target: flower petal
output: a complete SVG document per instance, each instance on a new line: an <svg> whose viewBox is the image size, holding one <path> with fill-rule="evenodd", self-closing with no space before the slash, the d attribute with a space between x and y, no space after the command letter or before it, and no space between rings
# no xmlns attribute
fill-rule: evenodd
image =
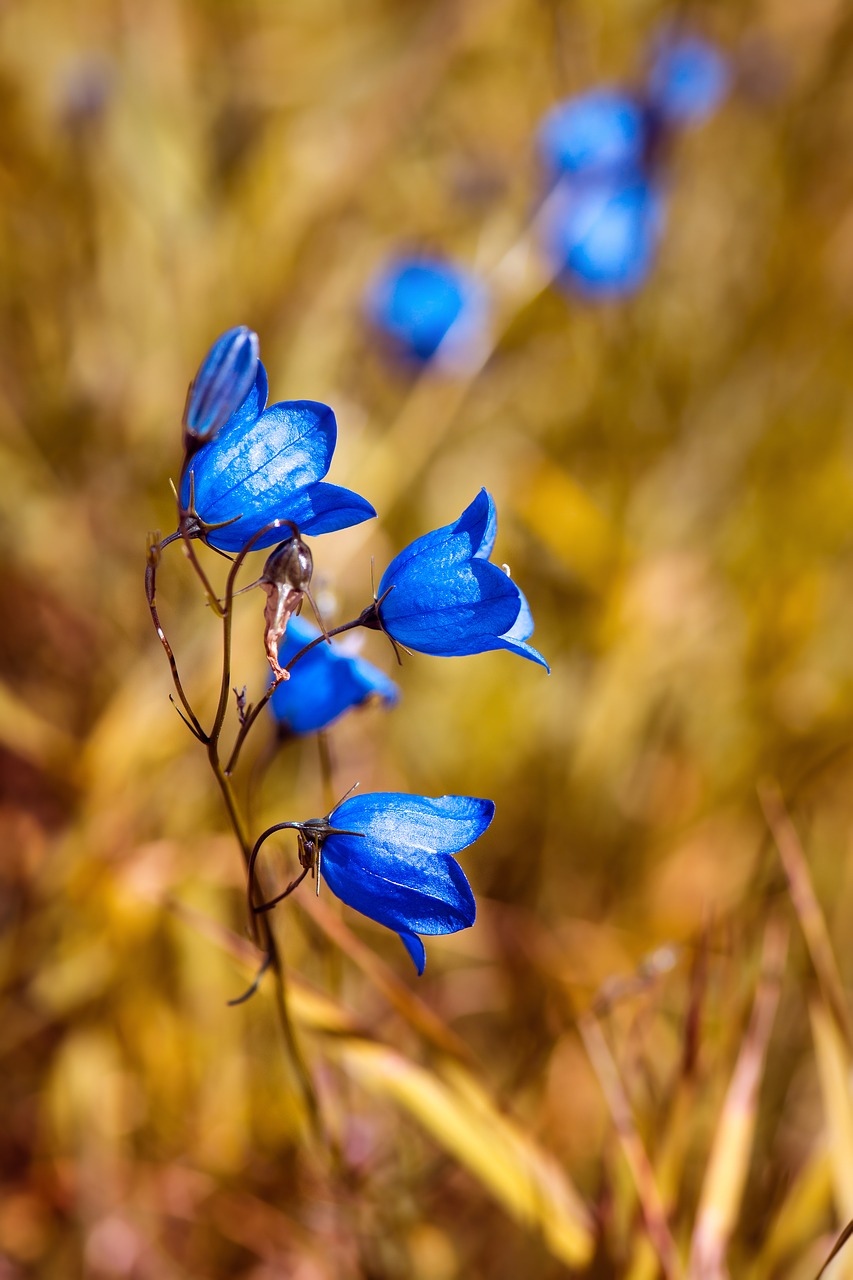
<svg viewBox="0 0 853 1280"><path fill-rule="evenodd" d="M233 522L206 535L211 544L223 550L239 550L255 533L274 520L294 520L301 532L320 533L346 527L376 514L371 505L350 490L318 483L329 467L336 440L337 427L334 414L328 406L310 401L276 403L252 421L243 406L212 443L198 451L192 461L195 507L200 517L210 525L226 521ZM281 535L275 530L257 544L258 549L272 545ZM188 475L181 490L184 503L189 501L190 480Z"/></svg>
<svg viewBox="0 0 853 1280"><path fill-rule="evenodd" d="M518 588L502 570L486 561L474 557L461 565L454 564L453 547L447 547L448 554L422 557L410 562L381 606L380 614L384 625L396 641L417 651L440 656L464 656L478 653L494 646L489 642L511 631L519 615L521 596ZM386 574L379 590L384 590Z"/></svg>
<svg viewBox="0 0 853 1280"><path fill-rule="evenodd" d="M488 828L494 816L495 806L491 800L459 795L445 795L437 798L394 792L357 794L345 799L328 818L332 826L342 826L363 832L372 839L388 843L393 850L413 853L419 852L457 854L478 839Z"/></svg>
<svg viewBox="0 0 853 1280"><path fill-rule="evenodd" d="M306 734L328 727L348 710L365 702L372 696L380 698L390 707L399 697L399 689L387 675L363 659L344 655L325 643L309 651L293 670L290 680L280 683L274 691L270 704L271 711L277 721L293 733ZM290 618L284 640L279 647L279 662L283 667L308 644L321 634L319 630L300 618Z"/></svg>
<svg viewBox="0 0 853 1280"><path fill-rule="evenodd" d="M310 401L297 401L272 405L258 418L239 429L227 424L226 430L214 441L199 452L193 460L196 508L201 518L212 524L239 515L248 516L261 506L268 507L271 494L281 497L322 478L328 470L336 441L336 422L332 410L324 404Z"/></svg>
<svg viewBox="0 0 853 1280"><path fill-rule="evenodd" d="M494 544L497 525L495 506L490 494L483 488L455 522L428 533L416 539L400 552L391 562L382 577L378 592L380 596L389 585L400 580L403 570L416 558L434 555L441 558L445 567L476 557L488 558Z"/></svg>
<svg viewBox="0 0 853 1280"><path fill-rule="evenodd" d="M402 941L414 963L419 976L423 975L426 959L426 955L424 945L421 939L415 934L405 931L401 931L399 935Z"/></svg>
<svg viewBox="0 0 853 1280"><path fill-rule="evenodd" d="M341 486L322 482L307 487L298 494L298 514L292 517L302 533L314 536L350 527L376 517L375 507L353 491Z"/></svg>
<svg viewBox="0 0 853 1280"><path fill-rule="evenodd" d="M454 932L471 925L475 917L475 903L470 887L459 865L448 855L422 855L415 864L394 855L387 849L356 837L328 836L325 842L322 861L322 874L332 891L344 902L368 917L396 931L416 931L427 935Z"/></svg>

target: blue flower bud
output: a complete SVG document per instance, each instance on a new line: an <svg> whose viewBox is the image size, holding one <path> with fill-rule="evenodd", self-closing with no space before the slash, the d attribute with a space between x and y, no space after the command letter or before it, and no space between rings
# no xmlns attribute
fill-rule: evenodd
<svg viewBox="0 0 853 1280"><path fill-rule="evenodd" d="M483 288L475 278L450 262L427 258L398 259L388 264L372 283L367 300L367 312L374 325L389 341L393 352L405 359L420 363L428 362L440 350L440 356L451 363L462 364L476 355L486 336L488 308Z"/></svg>
<svg viewBox="0 0 853 1280"><path fill-rule="evenodd" d="M399 934L420 975L425 967L425 951L420 937L452 933L473 925L477 910L472 890L454 855L473 843L491 825L495 805L489 800L453 795L434 798L396 793L357 794L343 801L328 817L328 826L360 834L331 833L322 837L321 875L338 898L364 915Z"/></svg>
<svg viewBox="0 0 853 1280"><path fill-rule="evenodd" d="M244 326L237 326L223 333L209 350L189 387L184 414L185 439L189 442L209 442L240 406L255 383L259 361L258 335Z"/></svg>
<svg viewBox="0 0 853 1280"><path fill-rule="evenodd" d="M258 361L254 385L213 441L203 444L192 458L181 487L180 500L186 510L192 498L197 517L209 527L202 536L211 545L223 551L238 551L256 534L276 520L293 522L303 535L315 535L349 527L376 515L375 510L366 500L348 489L321 482L330 466L337 438L337 424L333 411L326 404L310 401L287 401L266 407L268 380L262 363ZM281 541L281 529L272 529L255 543L258 550Z"/></svg>
<svg viewBox="0 0 853 1280"><path fill-rule="evenodd" d="M657 40L647 84L648 99L652 108L663 122L671 126L682 126L704 122L718 108L729 90L731 76L727 60L718 48L697 35L680 35L666 30Z"/></svg>
<svg viewBox="0 0 853 1280"><path fill-rule="evenodd" d="M502 569L488 562L496 536L497 521L493 498L483 489L456 522L415 540L393 560L384 573L378 588L378 622L393 640L415 651L440 656L462 656L506 648L547 668L546 660L526 641L533 632L533 622L526 600L518 587Z"/></svg>
<svg viewBox="0 0 853 1280"><path fill-rule="evenodd" d="M362 658L343 654L327 643L321 643L307 653L292 670L290 679L277 685L270 702L271 712L281 727L294 734L309 734L327 728L349 710L375 698L390 707L399 699L399 689L387 675ZM278 650L279 663L282 668L321 633L302 618L292 616Z"/></svg>

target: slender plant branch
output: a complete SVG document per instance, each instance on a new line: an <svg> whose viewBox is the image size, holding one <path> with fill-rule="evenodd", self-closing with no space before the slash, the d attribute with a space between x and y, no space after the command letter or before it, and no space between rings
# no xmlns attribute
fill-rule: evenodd
<svg viewBox="0 0 853 1280"><path fill-rule="evenodd" d="M283 682L281 678L272 681L258 702L247 713L238 733L230 756L225 767L226 776L230 776L236 767L241 749L252 727L270 700L277 687ZM288 674L299 661L318 645L337 635L364 625L364 613L357 618L334 628L316 637L300 650L290 661L283 670Z"/></svg>
<svg viewBox="0 0 853 1280"><path fill-rule="evenodd" d="M186 715L186 721L194 734L201 742L206 743L207 738L183 688L173 651L162 626L156 604L156 570L159 563L160 552L164 542L149 543L145 575L145 589L150 613L155 630L168 659L175 690Z"/></svg>

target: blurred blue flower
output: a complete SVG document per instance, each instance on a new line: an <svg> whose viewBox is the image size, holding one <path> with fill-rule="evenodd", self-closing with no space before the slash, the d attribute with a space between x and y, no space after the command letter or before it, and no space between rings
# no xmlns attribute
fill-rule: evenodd
<svg viewBox="0 0 853 1280"><path fill-rule="evenodd" d="M613 181L606 178L564 183L551 195L544 232L545 246L561 282L571 289L589 298L614 298L633 293L644 283L654 262L665 221L665 198L659 185L639 176L621 181Z"/></svg>
<svg viewBox="0 0 853 1280"><path fill-rule="evenodd" d="M195 513L205 525L223 527L201 531L206 542L224 551L239 551L253 535L276 519L292 521L303 535L314 535L347 528L376 515L374 508L364 499L348 489L321 482L329 468L336 443L337 427L334 411L324 404L307 400L276 403L265 409L268 391L267 375L259 360L255 380L247 395L213 440L203 445L194 456L181 484L181 503L188 509L192 497ZM281 540L281 530L271 530L257 542L256 549L266 548Z"/></svg>
<svg viewBox="0 0 853 1280"><path fill-rule="evenodd" d="M369 317L378 330L389 339L393 350L404 358L422 363L429 361L441 347L440 356L451 363L461 362L473 356L483 342L487 326L488 310L484 288L474 277L450 262L428 258L402 258L390 262L374 280L369 290L366 306Z"/></svg>
<svg viewBox="0 0 853 1280"><path fill-rule="evenodd" d="M351 708L357 707L372 698L380 699L389 707L399 699L399 689L387 675L360 657L342 654L326 643L321 643L305 655L294 669L289 680L279 684L272 695L270 706L276 721L284 728L295 734L309 734L326 728ZM285 636L279 647L279 663L283 667L313 640L321 635L320 631L299 617L291 617Z"/></svg>
<svg viewBox="0 0 853 1280"><path fill-rule="evenodd" d="M456 522L420 537L395 557L384 573L378 588L377 624L395 641L418 652L441 656L462 656L506 648L548 668L543 656L525 642L534 631L528 604L518 587L502 569L488 562L496 536L497 521L493 498L483 489Z"/></svg>
<svg viewBox="0 0 853 1280"><path fill-rule="evenodd" d="M647 96L652 109L664 124L671 126L681 126L703 122L719 107L730 87L731 74L726 56L715 46L697 35L680 35L671 30L662 32L653 46L652 62L647 82Z"/></svg>
<svg viewBox="0 0 853 1280"><path fill-rule="evenodd" d="M186 437L191 441L209 442L244 401L255 382L259 363L257 335L245 326L237 326L226 331L215 341L202 362L188 390L184 419Z"/></svg>
<svg viewBox="0 0 853 1280"><path fill-rule="evenodd" d="M321 874L333 892L348 905L399 934L420 975L425 967L425 949L419 936L452 933L473 925L477 910L472 890L454 856L481 836L494 817L494 802L472 797L450 795L434 798L398 793L372 793L346 798L329 816L327 825L361 834L329 834L322 836Z"/></svg>
<svg viewBox="0 0 853 1280"><path fill-rule="evenodd" d="M559 103L545 116L538 133L539 151L550 179L555 180L563 175L594 176L635 174L641 170L647 151L649 125L646 110L636 95L627 90L603 85Z"/></svg>

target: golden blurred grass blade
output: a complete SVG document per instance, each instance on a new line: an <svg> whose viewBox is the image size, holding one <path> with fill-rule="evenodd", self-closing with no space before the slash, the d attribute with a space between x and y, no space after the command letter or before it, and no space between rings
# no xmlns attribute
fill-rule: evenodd
<svg viewBox="0 0 853 1280"><path fill-rule="evenodd" d="M559 1167L531 1138L501 1113L477 1081L461 1066L446 1063L442 1076L408 1060L392 1049L364 1040L349 1039L340 1043L341 1057L348 1071L370 1092L389 1097L416 1118L437 1142L465 1166L515 1219L538 1234L553 1255L570 1267L581 1267L589 1261L594 1246L590 1216L574 1187Z"/></svg>
<svg viewBox="0 0 853 1280"><path fill-rule="evenodd" d="M474 1066L473 1056L468 1048L430 1007L408 987L388 965L350 929L334 908L321 898L311 900L311 920L344 952L371 982L375 988L397 1013L424 1038L444 1053Z"/></svg>
<svg viewBox="0 0 853 1280"><path fill-rule="evenodd" d="M292 1016L303 1028L332 1035L343 1034L359 1034L362 1029L354 1016L331 996L314 990L306 981L295 974L287 974L288 1002ZM247 973L255 976L261 955L255 945L236 934L230 929L190 906L175 899L169 899L166 905L190 926L246 966ZM268 986L275 980L270 974L266 980Z"/></svg>
<svg viewBox="0 0 853 1280"><path fill-rule="evenodd" d="M766 819L778 849L789 884L792 901L798 916L824 999L836 1020L850 1055L853 1050L853 1031L842 981L835 958L824 916L813 887L807 861L796 830L788 814L780 791L771 781L759 787L759 796Z"/></svg>
<svg viewBox="0 0 853 1280"><path fill-rule="evenodd" d="M816 1054L820 1086L823 1099L836 1205L839 1216L845 1220L853 1216L853 1099L850 1082L851 1058L835 1020L823 1002L814 1001L810 1008L812 1031Z"/></svg>
<svg viewBox="0 0 853 1280"><path fill-rule="evenodd" d="M744 1037L717 1127L699 1202L688 1268L688 1280L724 1280L727 1274L726 1254L740 1208L751 1156L760 1084L777 1006L788 944L788 928L779 919L770 919L765 930L760 976L755 994L750 1022Z"/></svg>
<svg viewBox="0 0 853 1280"><path fill-rule="evenodd" d="M522 475L508 497L526 524L568 570L590 590L600 593L608 588L614 569L626 556L627 548L607 518L580 484L554 460L543 457L534 462L527 473Z"/></svg>
<svg viewBox="0 0 853 1280"><path fill-rule="evenodd" d="M820 1280L825 1276L829 1277L831 1267L853 1235L853 1219L845 1227L836 1241L832 1249L814 1280ZM849 1276L851 1272L851 1259L846 1259L847 1266L845 1270L838 1272L839 1280L841 1276ZM833 1268L833 1275L836 1269Z"/></svg>
<svg viewBox="0 0 853 1280"><path fill-rule="evenodd" d="M683 1274L676 1246L670 1230L664 1203L650 1162L633 1120L630 1104L615 1062L596 1018L590 1014L581 1015L578 1024L580 1033L606 1099L622 1150L634 1181L649 1239L657 1255L662 1273L669 1280L675 1280Z"/></svg>
<svg viewBox="0 0 853 1280"><path fill-rule="evenodd" d="M760 1251L752 1261L748 1274L748 1280L762 1280L766 1276L782 1274L782 1264L814 1243L816 1224L825 1219L833 1194L831 1165L827 1152L821 1149L814 1152L793 1180L776 1212L769 1228L764 1234Z"/></svg>

